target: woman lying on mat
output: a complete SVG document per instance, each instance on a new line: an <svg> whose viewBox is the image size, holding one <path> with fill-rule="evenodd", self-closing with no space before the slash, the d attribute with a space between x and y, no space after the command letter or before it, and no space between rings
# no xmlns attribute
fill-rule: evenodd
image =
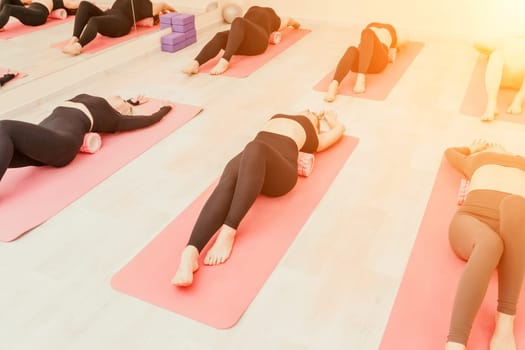
<svg viewBox="0 0 525 350"><path fill-rule="evenodd" d="M73 35L70 40L62 50L65 54L76 55L80 54L83 47L93 40L94 40L98 33L112 38L126 36L130 31L135 23L146 18L159 16L162 12L175 12L174 8L164 2L160 3L152 3L150 0L116 0L110 9L103 11L98 7L87 1L81 1L75 20ZM133 8L131 2L133 1Z"/></svg>
<svg viewBox="0 0 525 350"><path fill-rule="evenodd" d="M338 64L331 83L325 96L324 101L331 102L335 100L338 90L340 84L350 71L357 73L355 84L353 88L354 93L364 93L366 89L366 74L373 74L382 72L386 67L389 62L395 62L396 53L408 40L390 24L376 23L370 23L361 33L361 38L358 47L352 46L348 48Z"/></svg>
<svg viewBox="0 0 525 350"><path fill-rule="evenodd" d="M143 128L158 122L173 108L167 103L152 115L141 115L133 116L133 105L144 103L148 100L141 95L134 100L125 101L120 96L113 96L106 98L81 94L57 106L50 115L37 125L21 121L9 120L0 120L0 180L8 168L49 165L56 167L63 167L72 162L83 145L84 137L88 132L97 132L110 133Z"/></svg>
<svg viewBox="0 0 525 350"><path fill-rule="evenodd" d="M497 268L499 281L496 325L491 344L490 350L516 350L516 345L513 333L514 320L525 268L525 158L506 152L500 145L478 140L473 142L469 147L449 148L445 153L447 160L459 171L471 180L464 204L460 207L451 222L449 232L450 243L455 253L462 259L468 261L459 283L455 298L446 350L464 349L475 317L483 300L493 271Z"/></svg>
<svg viewBox="0 0 525 350"><path fill-rule="evenodd" d="M514 114L520 114L522 110L522 106L525 95L525 37L514 37L509 39L480 41L475 44L475 48L481 53L489 56L485 76L485 86L488 98L486 110L480 119L487 121L493 120L497 113L497 98L500 87L514 89L518 91L511 104L507 109L507 113Z"/></svg>
<svg viewBox="0 0 525 350"><path fill-rule="evenodd" d="M76 10L79 6L79 0L23 0L0 0L0 31L3 31L6 24L11 16L16 18L25 25L34 26L44 25L52 11L60 9L64 9L67 13L69 15L75 14Z"/></svg>
<svg viewBox="0 0 525 350"><path fill-rule="evenodd" d="M232 23L230 30L219 32L208 42L197 56L183 71L185 73L189 75L198 73L200 66L217 56L221 50L224 50L224 54L217 64L209 73L216 75L221 74L227 70L230 60L233 55L243 55L254 56L264 53L267 49L271 33L289 26L298 29L300 24L294 20L288 17L284 18L279 17L272 8L266 7L253 6L249 8L244 16L235 18Z"/></svg>
<svg viewBox="0 0 525 350"><path fill-rule="evenodd" d="M282 196L289 192L296 184L298 175L298 151L312 153L324 150L336 143L343 135L345 127L338 119L334 112L323 112L318 115L309 111L296 115L288 115L280 114L274 115L252 141L247 144L242 152L229 161L225 168L218 184L204 206L193 229L188 243L183 251L178 269L172 281L175 286L190 286L193 281L193 273L197 270L199 254L215 233L220 229L216 241L205 257L204 265L216 265L225 262L230 255L237 227L260 193L270 197ZM328 129L320 134L320 120L324 121Z"/></svg>

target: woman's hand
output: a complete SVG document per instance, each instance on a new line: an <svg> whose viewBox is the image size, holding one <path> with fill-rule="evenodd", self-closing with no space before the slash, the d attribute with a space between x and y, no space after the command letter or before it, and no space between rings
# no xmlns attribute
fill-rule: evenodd
<svg viewBox="0 0 525 350"><path fill-rule="evenodd" d="M337 112L336 112L332 110L327 110L329 111L325 111L321 112L322 119L324 119L326 123L331 129L342 123L339 122Z"/></svg>
<svg viewBox="0 0 525 350"><path fill-rule="evenodd" d="M471 154L479 152L484 150L486 149L491 145L486 140L482 139L476 139L467 147L471 150L470 151Z"/></svg>
<svg viewBox="0 0 525 350"><path fill-rule="evenodd" d="M146 97L142 94L139 94L134 100L140 104L143 104L148 102L149 100L150 99Z"/></svg>

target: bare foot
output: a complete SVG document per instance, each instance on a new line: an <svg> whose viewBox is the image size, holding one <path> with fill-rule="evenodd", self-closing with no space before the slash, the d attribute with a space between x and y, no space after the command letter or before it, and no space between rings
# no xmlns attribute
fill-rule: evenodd
<svg viewBox="0 0 525 350"><path fill-rule="evenodd" d="M300 28L301 24L292 18L289 18L287 25L288 26L290 26L294 28L295 29L296 29Z"/></svg>
<svg viewBox="0 0 525 350"><path fill-rule="evenodd" d="M75 42L70 45L66 45L62 50L63 53L68 54L74 56L78 55L81 53L82 47L78 42Z"/></svg>
<svg viewBox="0 0 525 350"><path fill-rule="evenodd" d="M334 80L329 84L328 90L324 98L325 101L328 102L332 102L335 100L337 93L339 85L338 81Z"/></svg>
<svg viewBox="0 0 525 350"><path fill-rule="evenodd" d="M210 74L215 75L219 75L225 72L228 68L229 63L226 59L222 58L221 58L214 68L210 71Z"/></svg>
<svg viewBox="0 0 525 350"><path fill-rule="evenodd" d="M353 92L356 93L364 93L366 90L366 78L365 74L361 73L358 73L356 77L356 80L353 88Z"/></svg>
<svg viewBox="0 0 525 350"><path fill-rule="evenodd" d="M462 344L453 342L447 342L445 348L445 350L465 350L466 348L466 346Z"/></svg>
<svg viewBox="0 0 525 350"><path fill-rule="evenodd" d="M211 248L208 252L204 260L204 264L209 265L216 265L224 263L230 255L234 241L236 230L226 225L223 225L220 231L216 240Z"/></svg>
<svg viewBox="0 0 525 350"><path fill-rule="evenodd" d="M189 65L184 68L183 68L182 72L188 75L191 75L196 74L199 72L199 68L200 66L198 61L194 60Z"/></svg>
<svg viewBox="0 0 525 350"><path fill-rule="evenodd" d="M492 121L498 113L497 114L496 102L488 102L487 105L487 107L481 118L482 121Z"/></svg>
<svg viewBox="0 0 525 350"><path fill-rule="evenodd" d="M182 287L191 285L193 281L193 273L199 268L198 261L199 253L196 247L189 245L183 250L180 261L179 266L175 275L170 282L174 285Z"/></svg>
<svg viewBox="0 0 525 350"><path fill-rule="evenodd" d="M516 350L516 344L513 331L514 325L514 320L515 316L502 313L498 312L496 319L496 325L494 333L492 339L491 338L490 350Z"/></svg>
<svg viewBox="0 0 525 350"><path fill-rule="evenodd" d="M507 113L512 114L519 114L522 112L522 108L521 103L515 103L513 102L509 107L507 110Z"/></svg>
<svg viewBox="0 0 525 350"><path fill-rule="evenodd" d="M67 46L69 46L79 41L79 39L77 37L73 36L68 42L66 45Z"/></svg>

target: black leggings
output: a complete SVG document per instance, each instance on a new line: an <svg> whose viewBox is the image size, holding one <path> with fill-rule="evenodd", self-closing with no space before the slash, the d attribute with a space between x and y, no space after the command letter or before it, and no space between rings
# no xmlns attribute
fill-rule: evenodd
<svg viewBox="0 0 525 350"><path fill-rule="evenodd" d="M260 193L272 197L282 196L291 190L297 182L297 162L298 152L296 143L288 137L263 131L259 133L254 140L247 144L243 151L233 158L226 166L218 184L204 206L197 220L188 243L197 248L199 253L220 227L224 224L236 229Z"/></svg>
<svg viewBox="0 0 525 350"><path fill-rule="evenodd" d="M229 61L233 55L247 55L252 56L264 53L268 46L269 35L262 27L251 21L241 17L237 17L232 23L230 30L217 33L203 48L195 59L201 65L213 58L222 50L225 51L222 58Z"/></svg>
<svg viewBox="0 0 525 350"><path fill-rule="evenodd" d="M33 3L26 7L24 5L21 0L2 0L0 7L0 28L3 28L7 23L11 16L15 17L21 22L26 25L37 26L45 24L49 13L47 7L39 3Z"/></svg>
<svg viewBox="0 0 525 350"><path fill-rule="evenodd" d="M378 73L384 70L388 63L388 48L378 38L371 28L362 30L360 43L358 49L355 46L349 47L339 62L334 75L333 79L340 83L350 71L361 73Z"/></svg>
<svg viewBox="0 0 525 350"><path fill-rule="evenodd" d="M50 116L37 125L25 122L12 120L0 120L0 180L8 168L49 165L56 167L61 167L70 163L76 156L83 142L84 135L89 129L89 121L83 112L73 108L57 107Z"/></svg>
<svg viewBox="0 0 525 350"><path fill-rule="evenodd" d="M79 6L75 19L73 36L79 38L79 43L82 47L95 39L97 33L110 37L120 37L128 34L132 27L133 23L126 15L119 10L113 9L103 11L99 8L91 3L86 1L82 1Z"/></svg>

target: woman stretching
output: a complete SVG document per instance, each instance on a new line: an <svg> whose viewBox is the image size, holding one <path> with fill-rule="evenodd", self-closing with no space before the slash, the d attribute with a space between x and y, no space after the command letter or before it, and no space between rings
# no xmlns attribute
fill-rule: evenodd
<svg viewBox="0 0 525 350"><path fill-rule="evenodd" d="M366 90L366 74L373 74L382 72L390 61L394 60L396 50L406 43L406 39L400 37L392 25L380 23L370 23L361 33L361 39L358 47L352 46L348 48L338 64L331 83L325 96L324 101L331 102L335 100L339 86L343 80L350 71L357 72L356 80L353 89L354 93L364 93Z"/></svg>
<svg viewBox="0 0 525 350"><path fill-rule="evenodd" d="M459 171L471 180L466 199L451 221L449 232L450 243L455 253L462 259L467 261L465 269L460 279L454 302L448 339L446 350L464 350L475 317L483 300L493 271L498 269L498 301L495 330L491 342L490 350L516 350L516 345L513 332L516 309L525 270L525 158L506 152L500 145L492 144L482 141L475 141L469 147L449 148L445 153L447 160Z"/></svg>
<svg viewBox="0 0 525 350"><path fill-rule="evenodd" d="M194 60L182 71L189 75L198 73L200 66L217 56L221 50L224 50L224 54L217 64L209 73L216 75L221 74L227 70L230 60L233 55L247 55L252 56L261 54L266 51L271 33L288 26L299 28L300 24L291 18L281 19L272 8L266 7L253 6L249 8L244 16L235 18L232 23L230 30L217 33L204 47Z"/></svg>
<svg viewBox="0 0 525 350"><path fill-rule="evenodd" d="M45 24L50 13L54 10L61 9L65 9L68 15L75 14L76 10L79 6L79 0L27 0L23 1L19 0L0 0L0 31L6 30L3 28L8 22L11 16L16 18L25 25L34 26L39 26Z"/></svg>
<svg viewBox="0 0 525 350"><path fill-rule="evenodd" d="M62 50L65 54L76 55L80 54L83 47L93 40L94 40L98 32L102 35L114 38L124 36L128 34L135 23L145 18L157 16L163 12L174 12L176 9L165 3L153 3L149 0L116 0L110 9L103 11L98 7L87 1L81 1L75 20L73 35L70 40Z"/></svg>
<svg viewBox="0 0 525 350"><path fill-rule="evenodd" d="M480 41L475 44L477 51L488 56L488 61L485 76L485 87L488 99L486 108L484 113L480 118L484 121L491 121L498 114L497 105L497 98L500 87L514 89L518 91L507 110L508 114L520 114L522 110L522 106L525 95L525 37L518 36L505 39Z"/></svg>
<svg viewBox="0 0 525 350"><path fill-rule="evenodd" d="M83 143L84 135L89 132L99 132L110 133L121 131L139 129L157 123L173 108L168 105L163 106L156 113L149 115L132 116L133 108L131 104L118 96L112 96L106 99L105 98L81 94L63 103L54 109L51 115L37 125L21 121L5 120L0 120L0 180L8 168L49 165L56 167L63 167L70 163L75 158ZM142 103L147 100L140 96L134 104Z"/></svg>
<svg viewBox="0 0 525 350"><path fill-rule="evenodd" d="M205 257L204 264L215 265L225 262L230 255L237 228L259 194L274 197L285 195L296 185L298 174L298 151L313 153L328 148L341 138L345 129L335 113L329 112L319 115L308 111L298 115L288 115L280 114L274 115L252 141L247 144L243 151L233 158L226 166L218 184L204 206L193 229L188 243L183 251L178 269L172 281L175 286L190 286L193 281L193 273L198 269L198 258L201 251L214 234L220 229L216 241ZM320 116L330 129L320 134Z"/></svg>

